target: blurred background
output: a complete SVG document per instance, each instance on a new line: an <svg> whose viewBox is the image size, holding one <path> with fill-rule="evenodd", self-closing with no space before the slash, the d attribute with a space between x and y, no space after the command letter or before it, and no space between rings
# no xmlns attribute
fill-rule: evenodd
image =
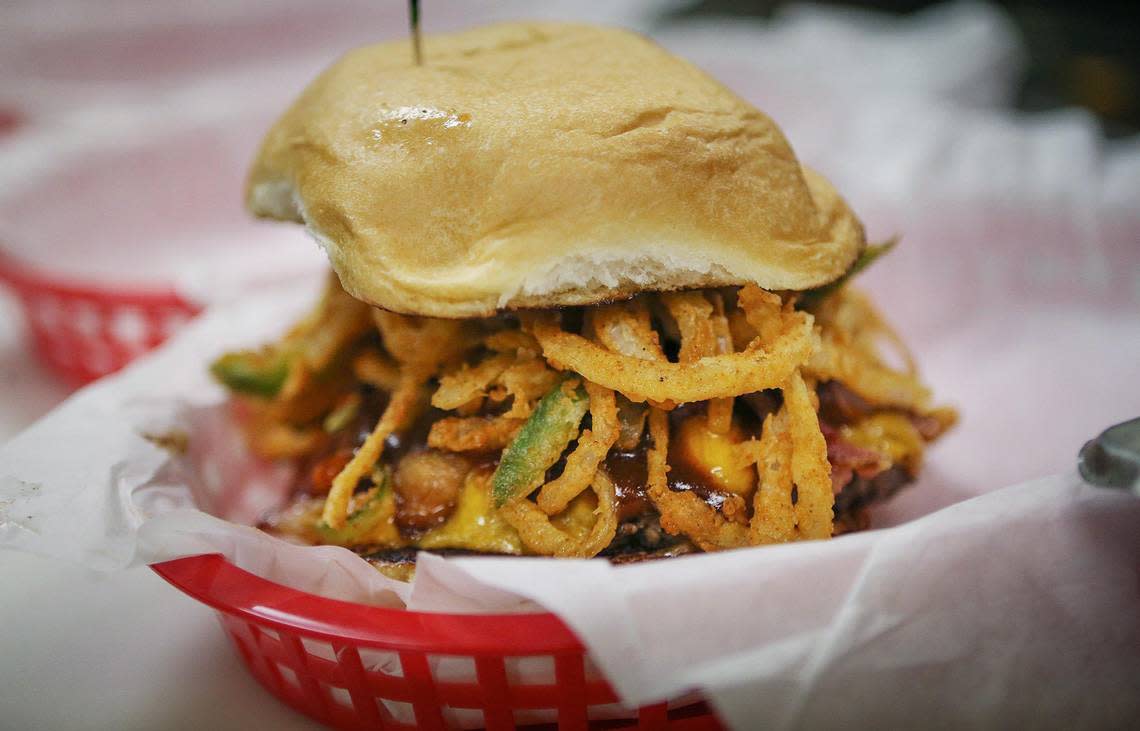
<svg viewBox="0 0 1140 731"><path fill-rule="evenodd" d="M1038 2L1007 0L990 4L1003 12L1022 49L1022 63L1015 76L1011 103L1014 108L1031 112L1075 106L1084 108L1095 114L1106 135L1113 137L1129 136L1140 130L1140 12L1135 4L1116 2L1065 2L1057 0ZM741 0L697 0L680 4L668 16L670 20L714 16L738 18L773 19L790 3ZM908 0L871 0L863 2L829 2L820 6L877 11L888 17L917 13L940 3Z"/></svg>
<svg viewBox="0 0 1140 731"><path fill-rule="evenodd" d="M866 280L920 352L933 352L933 378L939 376L939 334L1007 304L1011 290L1025 301L1119 313L1140 301L1140 272L1133 255L1140 238L1140 36L1136 10L1123 3L877 1L811 4L737 0L628 0L611 2L483 0L423 0L423 28L429 33L518 18L573 19L622 25L642 31L702 67L776 119L803 161L829 175L863 218L871 238L905 237L887 271L872 270ZM204 306L231 300L263 282L302 275L324 266L320 253L296 227L251 222L241 209L242 178L262 132L309 80L350 46L407 36L407 4L401 0L100 0L8 0L0 6L0 272L10 285L0 289L0 440L26 424L76 386L150 348Z"/></svg>
<svg viewBox="0 0 1140 731"><path fill-rule="evenodd" d="M22 90L46 102L53 91L77 92L72 105L144 84L154 89L200 75L232 70L235 63L289 59L326 48L330 59L339 47L402 34L403 0L300 2L296 0L257 0L239 3L108 0L96 4L58 0L8 0L3 10L4 60L5 104L0 115L0 130L7 132L25 121L20 80L52 81L54 89ZM1094 113L1107 136L1120 137L1140 131L1140 10L1133 3L1002 0L988 5L1000 15L1019 52L1009 100L1014 108L1032 111L1078 106ZM764 25L780 21L797 3L768 0L630 0L602 3L533 3L436 0L424 9L427 29L450 29L481 21L517 17L579 17L623 23L650 33L683 30L686 24L725 21ZM865 20L887 27L901 17L918 14L944 3L915 0L866 0L862 2L822 2L814 7L835 14L875 13ZM98 83L97 88L78 89L84 83Z"/></svg>
<svg viewBox="0 0 1140 731"><path fill-rule="evenodd" d="M863 219L872 240L901 233L902 244L860 279L912 346L939 400L959 406L964 420L931 454L920 485L889 506L903 515L926 495L963 495L1072 469L1079 445L1108 425L1140 414L1140 35L1135 3L873 1L813 4L735 0L423 0L423 29L429 33L518 18L574 19L617 24L643 31L715 76L777 120L801 159L829 176ZM250 221L242 209L242 182L260 137L273 119L314 76L349 47L407 35L407 6L397 0L0 0L0 442L27 426L79 385L154 346L205 306L229 306L267 282L318 276L325 260L299 227ZM266 727L298 728L305 722L267 699L211 628L214 619L143 571L97 581L81 570L0 551L0 571L18 591L0 592L0 658L0 725L16 728L247 728L254 712ZM76 606L99 621L75 622Z"/></svg>

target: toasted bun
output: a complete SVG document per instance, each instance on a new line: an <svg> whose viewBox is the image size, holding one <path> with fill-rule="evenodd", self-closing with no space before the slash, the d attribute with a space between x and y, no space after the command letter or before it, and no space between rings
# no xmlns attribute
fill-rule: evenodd
<svg viewBox="0 0 1140 731"><path fill-rule="evenodd" d="M246 197L256 215L303 222L326 250L346 289L358 298L393 311L442 317L485 316L499 309L587 304L647 291L754 283L769 290L800 290L826 284L845 272L863 246L862 226L825 179L803 168L774 122L702 72L639 35L616 29L560 24L504 24L425 40L425 66L414 67L408 41L382 44L352 51L313 82L268 134L252 170Z"/></svg>

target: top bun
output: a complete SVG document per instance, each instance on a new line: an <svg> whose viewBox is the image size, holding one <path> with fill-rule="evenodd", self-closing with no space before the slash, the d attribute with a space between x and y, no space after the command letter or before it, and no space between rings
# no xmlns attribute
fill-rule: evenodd
<svg viewBox="0 0 1140 731"><path fill-rule="evenodd" d="M768 290L801 290L826 284L846 272L864 245L862 226L826 179L802 167L781 132L769 118L685 61L631 31L579 25L510 23L425 39L423 66L415 67L407 40L353 50L314 81L269 132L250 174L247 205L258 216L303 222L326 250L346 290L361 300L392 311L440 317L486 316L500 309L590 304L649 291L754 283Z"/></svg>

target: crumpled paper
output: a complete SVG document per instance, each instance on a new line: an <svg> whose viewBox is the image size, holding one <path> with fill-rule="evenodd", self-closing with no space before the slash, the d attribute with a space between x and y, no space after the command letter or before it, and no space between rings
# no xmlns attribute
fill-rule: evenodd
<svg viewBox="0 0 1140 731"><path fill-rule="evenodd" d="M1140 499L1083 485L1075 474L1047 478L992 492L896 527L823 542L692 557L631 567L613 567L601 562L572 562L554 571L541 559L448 560L424 556L409 605L423 609L453 607L457 587L462 587L464 611L494 611L521 595L558 613L583 638L623 699L667 698L686 688L702 688L733 727L745 729L762 720L765 728L886 728L911 726L937 708L927 727L1010 727L1032 719L1052 728L1122 727L1137 716L1135 685L1140 664L1137 577L1140 560Z"/></svg>
<svg viewBox="0 0 1140 731"><path fill-rule="evenodd" d="M1007 89L1000 73L984 92L965 80L1006 68L1017 55L1002 25L976 25L989 11L961 4L870 45L818 9L789 15L782 21L796 30L787 54L830 38L832 72L883 46L883 68L897 67L891 57L936 49L915 68L945 68L952 51L965 59L927 92L870 95L870 80L846 90L826 68L798 72L794 62L772 74L762 55L722 34L690 53L778 119L803 159L831 175L866 221L872 239L903 233L903 245L860 279L915 350L938 398L960 407L963 422L930 450L919 482L874 513L877 530L838 539L617 567L602 562L424 557L415 585L388 581L345 549L292 546L245 526L281 497L287 473L250 462L226 419L224 395L204 371L212 356L272 338L315 298L318 281L299 266L290 285L267 288L209 312L165 347L120 375L88 387L0 450L0 545L61 557L104 570L216 550L261 576L330 597L446 611L555 611L579 634L628 706L700 689L733 727L970 726L1119 727L1140 716L1140 578L1140 500L1081 485L1072 470L1078 447L1106 426L1140 414L1140 181L1140 146L1103 144L1092 121L1077 112L1022 118L958 104L997 105ZM190 449L178 459L142 436L188 432ZM206 269L188 279L214 286L216 272ZM936 43L933 26L944 27L956 42Z"/></svg>
<svg viewBox="0 0 1140 731"><path fill-rule="evenodd" d="M416 582L408 585L384 578L344 548L295 546L195 509L195 505L249 523L281 496L284 473L250 461L233 433L221 389L210 383L202 364L219 351L274 335L317 292L316 281L307 293L289 286L207 314L166 347L119 375L92 385L0 450L0 545L71 559L103 570L206 552L220 552L245 569L299 588L335 598L437 611L555 611L577 632L627 705L632 706L700 689L732 725L747 729L760 720L775 728L912 724L934 705L941 707L937 725L1001 725L1031 718L1065 727L1121 724L1140 710L1134 688L1140 648L1140 501L1128 494L1084 486L1073 472L986 492L995 483L956 484L942 448L935 445L921 482L877 515L884 529L834 539L615 567L603 561L422 557ZM969 424L987 422L983 393L962 404L967 417L958 431L977 465L1026 460L1024 455L971 433ZM189 433L190 447L179 459L144 438L175 430ZM1069 409L1079 410L1084 394L1074 387ZM1053 445L1071 457L1077 446Z"/></svg>

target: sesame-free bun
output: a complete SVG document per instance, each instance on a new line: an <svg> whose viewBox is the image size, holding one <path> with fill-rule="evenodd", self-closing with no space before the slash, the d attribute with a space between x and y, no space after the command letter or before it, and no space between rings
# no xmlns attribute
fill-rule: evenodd
<svg viewBox="0 0 1140 731"><path fill-rule="evenodd" d="M365 301L393 311L442 317L486 316L500 309L589 304L646 291L754 283L769 290L800 290L826 284L846 271L864 245L861 225L827 180L803 167L772 120L685 61L631 31L581 25L511 23L424 39L424 66L415 67L407 40L353 50L315 80L270 131L250 172L247 205L259 216L302 222L325 249L346 290Z"/></svg>

